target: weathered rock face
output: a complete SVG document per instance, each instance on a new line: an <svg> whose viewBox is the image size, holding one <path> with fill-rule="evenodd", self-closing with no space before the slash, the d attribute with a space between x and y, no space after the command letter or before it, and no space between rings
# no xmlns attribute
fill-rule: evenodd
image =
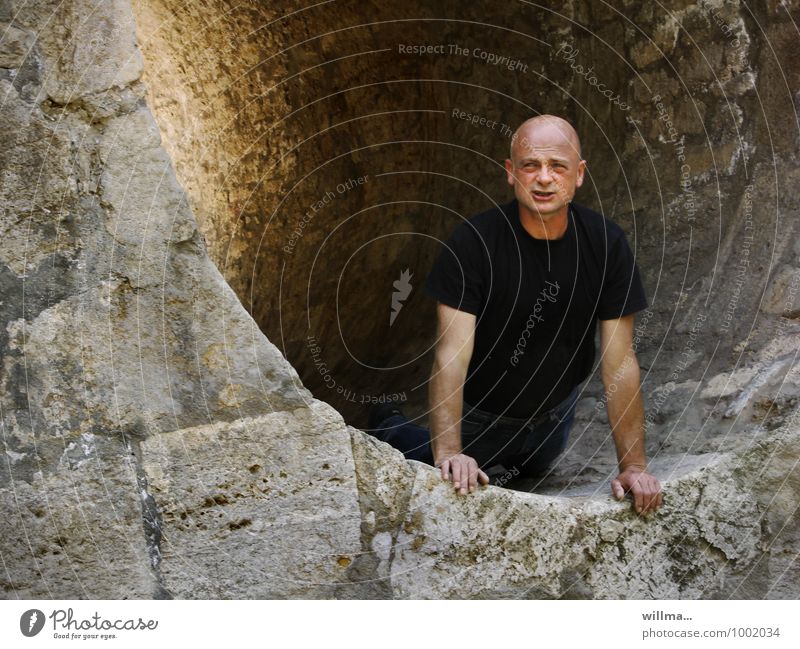
<svg viewBox="0 0 800 649"><path fill-rule="evenodd" d="M365 515L377 564L375 573L389 584L396 597L629 598L790 598L797 590L796 544L800 530L795 513L800 481L796 466L797 434L783 430L766 436L740 455L703 457L703 467L660 466L662 475L676 475L667 485L669 503L658 517L648 521L633 520L628 507L590 493L520 498L517 493L492 487L473 498L458 500L426 466L415 463L413 468L397 459L389 469L383 450L360 443L356 455L363 501L376 509ZM392 476L391 484L407 485L397 493L374 488ZM753 476L763 474L768 481L754 493Z"/></svg>
<svg viewBox="0 0 800 649"><path fill-rule="evenodd" d="M4 502L14 504L4 526L3 556L15 557L28 547L27 561L13 561L3 578L3 591L11 596L145 596L157 590L147 565L139 482L147 484L138 459L140 442L151 434L305 406L312 398L282 355L262 334L208 258L150 112L144 103L140 56L135 45L131 8L126 2L107 3L96 13L92 3L42 3L14 9L5 3L0 18L13 22L12 41L3 40L4 60L16 67L0 71L0 95L3 109L0 190L3 236L0 240L2 303L0 402L5 460L0 465ZM85 553L87 574L72 582L73 562ZM145 575L151 582L127 584L114 575ZM127 558L115 553L123 537L132 550ZM84 500L94 513L82 517L80 505ZM20 61L11 56L27 45Z"/></svg>
<svg viewBox="0 0 800 649"><path fill-rule="evenodd" d="M34 3L0 2L0 417L5 461L0 464L2 591L5 597L748 597L799 597L798 362L797 109L800 67L795 59L797 6L675 2L668 13L634 3L559 3L552 11L519 3L335 3L284 14L262 2L45 1ZM466 499L455 498L432 471L358 431L368 398L399 391L414 413L423 415L435 314L420 288L443 238L462 217L508 197L501 171L512 126L536 111L565 114L578 125L591 174L579 198L625 226L638 257L652 306L638 319L637 342L648 408L649 454L667 492L664 511L646 523L606 495L614 461L597 377L586 385L571 447L547 481L515 485L536 495L491 487ZM392 317L393 284L408 268L412 291ZM454 108L497 123L473 124ZM405 45L442 46L420 55Z"/></svg>

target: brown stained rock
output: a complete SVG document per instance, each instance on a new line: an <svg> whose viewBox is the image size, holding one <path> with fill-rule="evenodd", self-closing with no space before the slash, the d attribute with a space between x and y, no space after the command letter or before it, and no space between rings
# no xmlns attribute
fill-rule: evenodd
<svg viewBox="0 0 800 649"><path fill-rule="evenodd" d="M0 21L0 31L3 35L0 45L0 68L13 69L18 69L24 65L26 57L30 55L31 50L35 40L34 35L28 31L13 26L6 22Z"/></svg>

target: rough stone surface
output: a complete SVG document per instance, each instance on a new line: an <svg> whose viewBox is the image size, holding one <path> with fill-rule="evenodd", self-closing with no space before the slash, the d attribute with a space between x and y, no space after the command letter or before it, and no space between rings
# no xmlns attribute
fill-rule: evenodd
<svg viewBox="0 0 800 649"><path fill-rule="evenodd" d="M0 501L0 591L5 598L288 597L797 598L800 594L798 299L798 100L797 7L790 3L674 2L668 14L653 4L568 2L535 8L525 3L342 3L314 5L285 14L263 2L141 0L0 2ZM361 432L368 400L395 392L423 422L435 312L419 289L441 243L460 218L509 197L501 173L509 134L454 117L454 108L512 125L534 112L564 113L577 124L591 172L579 198L625 226L638 257L652 306L637 318L636 341L648 414L648 454L665 487L665 508L646 522L608 496L615 461L597 375L584 385L571 445L548 477L457 498L431 468L412 462ZM395 319L391 318L392 283L408 268L413 289ZM402 54L399 44L456 44L467 53ZM628 108L610 102L588 78L591 67ZM525 70L491 64L480 52L518 59Z"/></svg>
<svg viewBox="0 0 800 649"><path fill-rule="evenodd" d="M323 402L316 402L312 407L270 414L263 417L176 431L151 438L142 444L142 463L150 494L159 507L161 526L160 569L165 589L179 598L221 598L336 597L347 596L351 587L348 571L361 552L360 516L350 439L341 416Z"/></svg>
<svg viewBox="0 0 800 649"><path fill-rule="evenodd" d="M489 486L468 498L456 497L431 468L414 462L415 474L409 477L406 463L398 453L356 455L356 470L365 483L376 484L376 478L395 475L399 490L381 498L362 493L362 503L368 503L367 527L376 559L376 573L394 597L668 599L695 598L794 598L798 592L797 535L800 528L796 510L800 488L800 468L796 460L800 447L795 420L736 453L709 455L694 466L677 467L664 482L667 495L662 513L646 521L635 516L628 505L614 501L608 493L562 492L562 496L526 496L514 491ZM356 438L364 434L353 429Z"/></svg>
<svg viewBox="0 0 800 649"><path fill-rule="evenodd" d="M111 599L156 598L161 596L153 556L149 554L134 453L131 444L86 433L73 441L63 443L62 453L55 468L34 473L31 480L15 478L0 489L0 501L4 513L0 549L3 570L0 574L0 595L4 598L37 599ZM6 450L6 460L13 466L20 458Z"/></svg>
<svg viewBox="0 0 800 649"><path fill-rule="evenodd" d="M145 106L129 6L125 2L101 3L89 21L90 3L29 3L13 12L4 5L1 19L14 24L6 62L20 67L0 70L0 101L2 105L0 160L0 316L0 421L5 461L0 464L0 489L5 503L16 503L3 527L4 593L10 597L31 596L140 597L158 594L144 542L152 507L141 501L135 479L124 481L112 448L129 449L154 433L306 406L312 398L283 356L262 334L207 256L151 114ZM25 526L13 521L41 510L48 493L77 495L66 514L70 520L78 518L81 499L90 500L104 482L110 495L91 507L99 513L83 527L71 523L59 559L46 558L50 572L36 569L38 555L49 552L61 525L56 513L32 524L39 537L25 562L24 548L32 548ZM105 440L93 476L63 470L65 448L82 448L86 438ZM126 534L141 551L115 555L115 564L103 566L106 555ZM91 565L97 574L74 584L66 567L79 560ZM116 522L111 505L104 512L102 502L116 502L125 514ZM116 585L123 574L131 574L131 583ZM27 56L13 58L20 50L27 43Z"/></svg>

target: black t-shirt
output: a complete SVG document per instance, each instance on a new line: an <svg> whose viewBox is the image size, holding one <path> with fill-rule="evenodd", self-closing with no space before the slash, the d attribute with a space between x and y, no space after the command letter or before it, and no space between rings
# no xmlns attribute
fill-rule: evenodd
<svg viewBox="0 0 800 649"><path fill-rule="evenodd" d="M464 387L464 400L477 408L503 416L526 417L546 411L564 400L575 386L586 378L594 365L596 320L616 319L648 307L635 259L621 227L590 209L570 203L568 228L560 240L534 239L521 224L516 200L473 216L456 227L427 277L424 291L441 303L477 315L474 347Z"/></svg>

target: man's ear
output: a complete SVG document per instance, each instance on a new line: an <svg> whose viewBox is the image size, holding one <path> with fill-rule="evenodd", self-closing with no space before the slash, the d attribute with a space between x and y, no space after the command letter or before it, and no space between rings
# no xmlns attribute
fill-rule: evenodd
<svg viewBox="0 0 800 649"><path fill-rule="evenodd" d="M505 159L505 167L507 174L507 181L510 186L514 186L513 162L509 159Z"/></svg>
<svg viewBox="0 0 800 649"><path fill-rule="evenodd" d="M578 167L577 174L576 183L576 187L580 187L583 183L586 166L586 160L580 160Z"/></svg>

